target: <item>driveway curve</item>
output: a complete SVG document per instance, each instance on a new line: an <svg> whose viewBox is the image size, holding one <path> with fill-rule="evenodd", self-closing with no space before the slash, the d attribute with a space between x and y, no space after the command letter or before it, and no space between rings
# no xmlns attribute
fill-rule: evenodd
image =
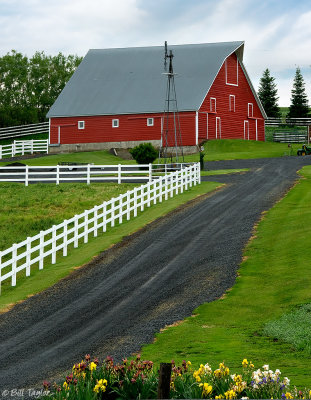
<svg viewBox="0 0 311 400"><path fill-rule="evenodd" d="M206 177L205 180L223 182L229 184L212 194L205 196L156 221L132 236L125 238L122 243L103 253L95 260L47 290L28 299L0 317L0 392L5 389L38 387L44 379L58 379L87 353L103 358L109 354L118 360L140 350L141 345L152 341L155 333L165 326L190 315L195 308L203 303L215 300L234 284L243 249L251 236L254 225L259 219L263 211L268 209L288 191L298 177L297 172L302 166L310 164L311 158L303 157L273 159L244 160L213 162L206 163L207 169L240 168L252 168L248 173Z"/></svg>

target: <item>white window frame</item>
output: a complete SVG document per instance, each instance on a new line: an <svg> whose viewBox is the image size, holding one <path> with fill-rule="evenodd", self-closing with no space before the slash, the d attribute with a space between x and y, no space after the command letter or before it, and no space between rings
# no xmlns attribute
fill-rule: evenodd
<svg viewBox="0 0 311 400"><path fill-rule="evenodd" d="M229 83L228 80L228 74L227 59L225 61L225 67L226 83L227 85L236 86L238 86L238 67L239 63L238 62L238 57L237 60L237 70L236 68L237 74L237 78L236 82L237 82L236 84L232 83Z"/></svg>
<svg viewBox="0 0 311 400"><path fill-rule="evenodd" d="M216 113L216 98L212 97L210 99L210 112L215 113ZM215 104L214 110L212 106L213 102L214 100L214 106Z"/></svg>
<svg viewBox="0 0 311 400"><path fill-rule="evenodd" d="M235 95L231 95L230 93L229 98L229 111L231 111L235 112ZM233 108L232 110L231 103L232 105L231 101L232 100L233 104Z"/></svg>
<svg viewBox="0 0 311 400"><path fill-rule="evenodd" d="M147 118L147 126L154 126L154 118Z"/></svg>
<svg viewBox="0 0 311 400"><path fill-rule="evenodd" d="M244 120L244 140L249 140L249 122L248 120ZM246 129L247 126L247 131Z"/></svg>
<svg viewBox="0 0 311 400"><path fill-rule="evenodd" d="M83 120L79 121L78 122L78 129L80 130L84 130L85 128L85 121L81 121Z"/></svg>
<svg viewBox="0 0 311 400"><path fill-rule="evenodd" d="M219 137L220 140L221 138L221 119L220 117L216 117L216 140ZM219 122L219 131L218 130L218 120ZM219 135L217 134L219 133Z"/></svg>
<svg viewBox="0 0 311 400"><path fill-rule="evenodd" d="M253 117L253 103L248 103L248 117Z"/></svg>
<svg viewBox="0 0 311 400"><path fill-rule="evenodd" d="M114 128L118 128L119 126L119 119L112 119L112 127Z"/></svg>

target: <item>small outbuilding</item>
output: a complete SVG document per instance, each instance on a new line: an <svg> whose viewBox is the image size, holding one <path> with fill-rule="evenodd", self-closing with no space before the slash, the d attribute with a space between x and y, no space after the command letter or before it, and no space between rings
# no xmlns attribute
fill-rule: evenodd
<svg viewBox="0 0 311 400"><path fill-rule="evenodd" d="M96 150L113 148L130 148L142 142L151 142L158 148L161 142L167 78L163 73L164 53L164 46L142 47L90 50L87 54L47 114L50 122L50 152L85 150ZM180 45L168 46L174 55L175 82L183 146L190 151L202 142L209 139L227 139L264 140L264 122L266 115L243 64L244 42L224 42L218 43Z"/></svg>

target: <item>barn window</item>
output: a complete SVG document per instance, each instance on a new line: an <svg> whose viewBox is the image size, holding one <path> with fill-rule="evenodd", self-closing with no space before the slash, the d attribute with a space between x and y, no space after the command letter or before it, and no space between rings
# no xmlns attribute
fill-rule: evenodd
<svg viewBox="0 0 311 400"><path fill-rule="evenodd" d="M147 126L154 126L154 118L147 118Z"/></svg>
<svg viewBox="0 0 311 400"><path fill-rule="evenodd" d="M81 130L85 129L85 121L78 121L78 129Z"/></svg>
<svg viewBox="0 0 311 400"><path fill-rule="evenodd" d="M229 95L229 111L235 112L235 95Z"/></svg>
<svg viewBox="0 0 311 400"><path fill-rule="evenodd" d="M225 60L225 65L226 83L227 85L238 86L238 60L237 58L234 54L230 56Z"/></svg>
<svg viewBox="0 0 311 400"><path fill-rule="evenodd" d="M253 105L252 103L248 103L248 117L253 117Z"/></svg>
<svg viewBox="0 0 311 400"><path fill-rule="evenodd" d="M210 112L212 112L216 113L216 98L212 98L211 96L210 101Z"/></svg>
<svg viewBox="0 0 311 400"><path fill-rule="evenodd" d="M112 127L114 128L118 128L119 126L119 119L113 119L112 122Z"/></svg>

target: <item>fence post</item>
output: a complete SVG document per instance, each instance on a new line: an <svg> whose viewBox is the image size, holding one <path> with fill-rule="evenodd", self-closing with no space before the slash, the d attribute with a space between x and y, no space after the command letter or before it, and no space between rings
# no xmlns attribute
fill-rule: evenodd
<svg viewBox="0 0 311 400"><path fill-rule="evenodd" d="M17 255L17 244L13 244L12 249L12 277L11 286L16 286L16 271L17 259L16 261Z"/></svg>
<svg viewBox="0 0 311 400"><path fill-rule="evenodd" d="M94 237L97 237L98 235L98 227L97 229L98 223L98 206L95 206L94 209Z"/></svg>
<svg viewBox="0 0 311 400"><path fill-rule="evenodd" d="M123 194L121 194L121 196L120 194L118 198L119 200L119 224L121 224L123 220L123 204L124 206L123 199Z"/></svg>
<svg viewBox="0 0 311 400"><path fill-rule="evenodd" d="M56 185L59 185L60 179L60 167L58 164L56 167Z"/></svg>
<svg viewBox="0 0 311 400"><path fill-rule="evenodd" d="M84 213L84 243L87 243L88 241L88 211L87 209Z"/></svg>
<svg viewBox="0 0 311 400"><path fill-rule="evenodd" d="M78 246L78 237L79 233L78 224L78 219L79 221L78 215L75 215L74 224L74 248L77 248Z"/></svg>
<svg viewBox="0 0 311 400"><path fill-rule="evenodd" d="M160 399L169 399L170 389L171 376L172 364L170 363L160 363L159 377L158 386L158 394L157 398Z"/></svg>
<svg viewBox="0 0 311 400"><path fill-rule="evenodd" d="M44 231L40 231L40 239L39 244L40 248L39 249L39 270L41 270L43 269L44 251Z"/></svg>
<svg viewBox="0 0 311 400"><path fill-rule="evenodd" d="M2 159L2 145L0 145L0 159ZM0 284L1 286L1 282Z"/></svg>
<svg viewBox="0 0 311 400"><path fill-rule="evenodd" d="M118 164L118 184L121 184L121 164Z"/></svg>
<svg viewBox="0 0 311 400"><path fill-rule="evenodd" d="M29 167L27 164L25 167L25 186L28 186L29 176Z"/></svg>
<svg viewBox="0 0 311 400"><path fill-rule="evenodd" d="M26 252L26 275L27 277L30 276L30 268L31 254L30 249L31 251L31 237L27 237Z"/></svg>
<svg viewBox="0 0 311 400"><path fill-rule="evenodd" d="M197 180L199 185L201 182L200 166L200 165L201 164L197 163Z"/></svg>
<svg viewBox="0 0 311 400"><path fill-rule="evenodd" d="M149 163L149 182L152 182L152 163Z"/></svg>
<svg viewBox="0 0 311 400"><path fill-rule="evenodd" d="M147 207L150 207L150 202L151 198L150 193L151 193L150 182L148 182L147 185Z"/></svg>
<svg viewBox="0 0 311 400"><path fill-rule="evenodd" d="M34 141L35 140L31 139L31 154L35 153L34 152Z"/></svg>
<svg viewBox="0 0 311 400"><path fill-rule="evenodd" d="M67 232L68 228L68 224L67 220L64 220L63 237L63 256L66 257L67 255L67 246L68 234Z"/></svg>
<svg viewBox="0 0 311 400"><path fill-rule="evenodd" d="M131 199L130 192L129 190L126 194L127 202L127 220L130 220L130 211Z"/></svg>
<svg viewBox="0 0 311 400"><path fill-rule="evenodd" d="M111 207L110 211L111 215L111 227L114 227L115 223L115 198L112 198L111 201Z"/></svg>
<svg viewBox="0 0 311 400"><path fill-rule="evenodd" d="M90 182L90 164L88 164L87 167L87 183L89 186Z"/></svg>
<svg viewBox="0 0 311 400"><path fill-rule="evenodd" d="M11 146L11 149L12 157L14 157L16 153L16 142L15 139Z"/></svg>
<svg viewBox="0 0 311 400"><path fill-rule="evenodd" d="M107 222L106 224L107 216L107 204L105 201L103 204L103 232L106 232L107 228Z"/></svg>
<svg viewBox="0 0 311 400"><path fill-rule="evenodd" d="M141 195L141 211L144 211L144 202L145 192L144 188L145 190L145 185L143 185L140 187Z"/></svg>
<svg viewBox="0 0 311 400"><path fill-rule="evenodd" d="M55 264L56 262L56 225L53 225L52 228L52 264Z"/></svg>
<svg viewBox="0 0 311 400"><path fill-rule="evenodd" d="M134 191L133 207L134 209L134 217L137 217L137 192L138 190L135 186Z"/></svg>

